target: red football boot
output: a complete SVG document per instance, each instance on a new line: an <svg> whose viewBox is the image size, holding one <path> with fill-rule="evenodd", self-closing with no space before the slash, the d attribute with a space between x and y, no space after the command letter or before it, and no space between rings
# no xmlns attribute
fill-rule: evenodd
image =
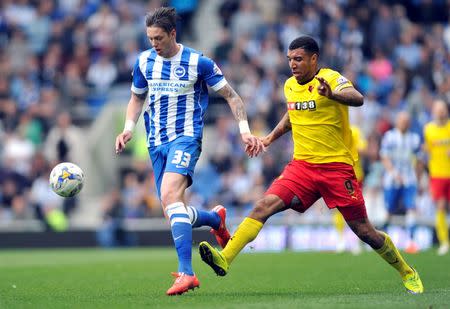
<svg viewBox="0 0 450 309"><path fill-rule="evenodd" d="M226 248L225 247L228 242L230 238L230 235L227 229L226 224L226 209L225 207L221 205L216 205L218 206L214 207L212 211L216 212L219 216L221 219L220 224L217 230L215 229L211 229L211 233L214 234L217 242L222 248Z"/></svg>
<svg viewBox="0 0 450 309"><path fill-rule="evenodd" d="M180 295L186 292L191 289L193 290L200 287L200 285L199 281L195 275L191 276L187 275L184 273L177 273L173 272L172 275L176 278L174 283L171 288L168 289L166 293L169 296L176 295Z"/></svg>

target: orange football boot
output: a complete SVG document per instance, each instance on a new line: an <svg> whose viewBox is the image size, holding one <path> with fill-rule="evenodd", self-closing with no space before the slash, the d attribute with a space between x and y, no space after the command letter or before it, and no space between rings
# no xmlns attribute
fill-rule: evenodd
<svg viewBox="0 0 450 309"><path fill-rule="evenodd" d="M171 288L168 289L166 293L168 296L179 295L180 295L186 292L191 289L193 290L200 287L200 285L199 281L195 275L191 276L187 275L183 273L172 272L171 275L176 278L174 283Z"/></svg>
<svg viewBox="0 0 450 309"><path fill-rule="evenodd" d="M218 205L211 210L215 212L219 215L219 216L221 220L218 229L212 229L210 230L213 235L214 233L217 242L222 248L226 248L225 247L228 242L230 238L230 234L226 226L226 209L223 205Z"/></svg>

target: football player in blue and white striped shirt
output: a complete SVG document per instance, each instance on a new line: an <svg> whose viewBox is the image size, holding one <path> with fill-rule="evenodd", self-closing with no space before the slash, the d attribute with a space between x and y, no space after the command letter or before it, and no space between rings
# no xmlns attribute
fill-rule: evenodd
<svg viewBox="0 0 450 309"><path fill-rule="evenodd" d="M397 115L395 128L386 132L382 139L381 145L380 154L385 170L383 182L385 200L388 212L388 218L387 223L390 223L390 216L398 210L400 204L404 206L406 213L405 222L408 232L410 238L406 248L409 253L417 252L418 248L412 239L415 225L415 207L417 191L417 179L415 167L415 162L420 149L421 144L419 135L409 130L410 122L410 115L406 112L401 112Z"/></svg>
<svg viewBox="0 0 450 309"><path fill-rule="evenodd" d="M228 83L215 63L201 53L176 42L176 9L163 7L146 16L146 33L153 47L140 54L134 66L130 100L128 104L124 131L116 137L116 152L120 153L132 138L132 132L145 104L144 118L147 135L147 144L154 171L157 191L166 215L170 221L173 237L179 260L178 273L174 273L176 280L172 287L167 291L167 295L181 294L200 285L192 269L191 257L192 243L192 228L204 225L211 226L220 244L224 246L230 237L225 225L225 208L219 206L210 212L198 210L193 207L186 207L184 200L185 190L191 185L195 166L201 152L202 134L204 123L203 119L208 103L208 86L221 95L228 103L239 125L242 140L249 156L258 155L264 148L262 142L250 133L243 101Z"/></svg>

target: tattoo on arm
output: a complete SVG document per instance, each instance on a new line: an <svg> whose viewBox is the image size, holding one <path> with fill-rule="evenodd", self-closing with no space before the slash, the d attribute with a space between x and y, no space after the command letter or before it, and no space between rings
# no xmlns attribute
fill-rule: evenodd
<svg viewBox="0 0 450 309"><path fill-rule="evenodd" d="M290 131L291 131L292 127L289 116L288 112L286 112L282 119L280 121L270 134L272 136L271 140L273 141L277 139L286 133Z"/></svg>
<svg viewBox="0 0 450 309"><path fill-rule="evenodd" d="M219 94L226 100L229 105L236 120L240 121L243 120L247 120L247 117L245 107L243 102L241 98L229 84L228 84L216 92Z"/></svg>

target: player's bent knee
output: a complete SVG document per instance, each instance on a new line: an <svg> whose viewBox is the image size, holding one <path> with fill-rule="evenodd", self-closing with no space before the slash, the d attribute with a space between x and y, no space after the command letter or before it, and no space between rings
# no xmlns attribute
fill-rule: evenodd
<svg viewBox="0 0 450 309"><path fill-rule="evenodd" d="M250 217L259 221L264 222L271 216L281 210L281 206L285 206L284 205L281 200L279 201L275 199L272 199L266 196L265 197L257 201L249 216ZM282 205L280 205L280 201L281 201Z"/></svg>

